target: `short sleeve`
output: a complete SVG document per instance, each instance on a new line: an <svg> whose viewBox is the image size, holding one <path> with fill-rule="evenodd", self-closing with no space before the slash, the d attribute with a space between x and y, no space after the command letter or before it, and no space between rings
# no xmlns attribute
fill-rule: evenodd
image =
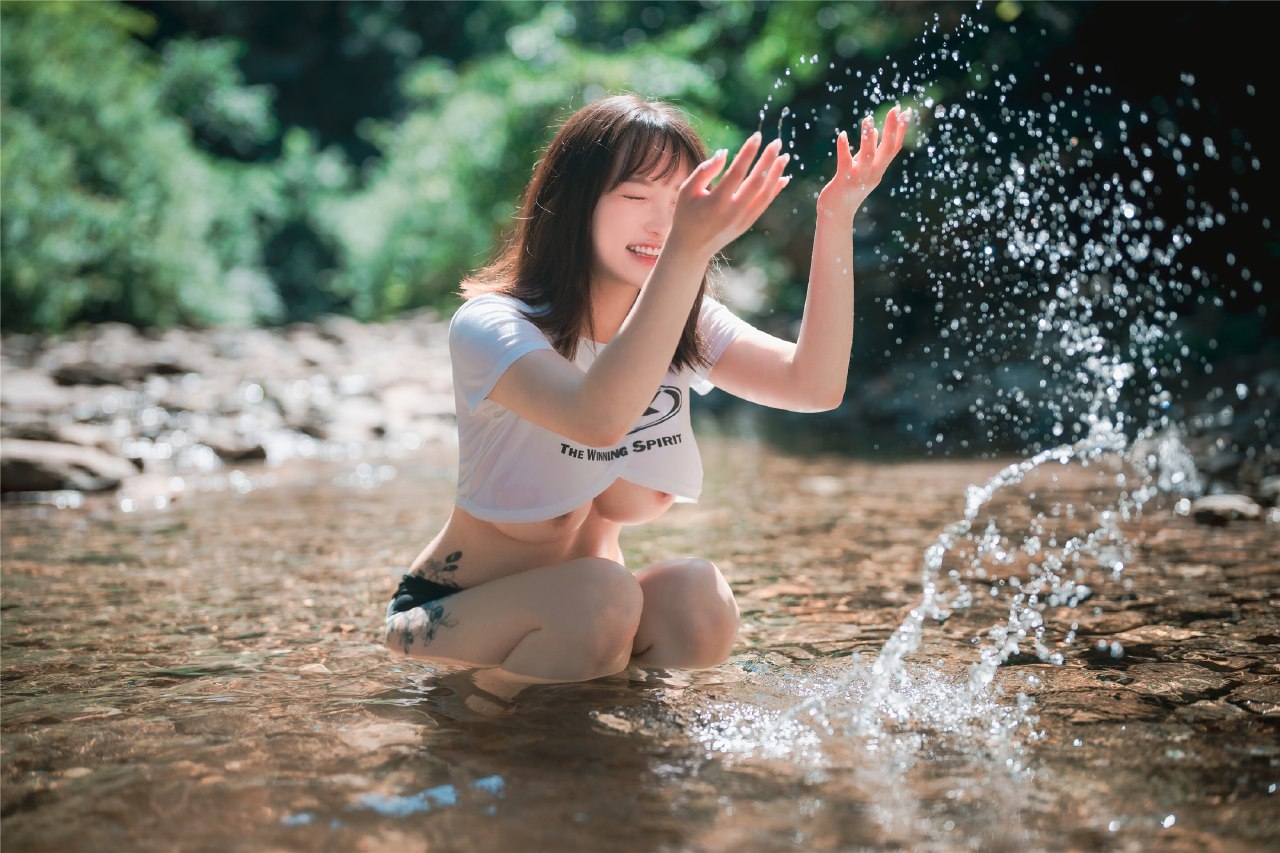
<svg viewBox="0 0 1280 853"><path fill-rule="evenodd" d="M699 315L698 328L706 345L706 353L709 363L708 367L696 369L696 378L691 382L691 388L701 394L706 394L714 387L708 378L709 371L718 361L730 344L746 331L753 328L750 324L738 317L723 304L708 297L704 297Z"/></svg>
<svg viewBox="0 0 1280 853"><path fill-rule="evenodd" d="M520 301L494 294L477 297L467 302L456 312L450 325L449 344L456 393L471 413L486 398L506 370L519 358L533 351L553 348L545 336L523 313L529 309Z"/></svg>

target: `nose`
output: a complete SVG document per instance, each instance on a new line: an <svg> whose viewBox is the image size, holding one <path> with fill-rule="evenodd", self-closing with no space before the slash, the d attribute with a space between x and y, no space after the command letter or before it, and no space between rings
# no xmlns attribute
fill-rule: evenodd
<svg viewBox="0 0 1280 853"><path fill-rule="evenodd" d="M672 224L674 211L674 204L666 204L658 203L651 206L646 224L646 230L651 234L664 239L669 232Z"/></svg>

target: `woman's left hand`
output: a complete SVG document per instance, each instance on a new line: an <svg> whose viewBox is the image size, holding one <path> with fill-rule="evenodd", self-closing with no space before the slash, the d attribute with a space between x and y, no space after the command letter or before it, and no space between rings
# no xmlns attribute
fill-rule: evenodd
<svg viewBox="0 0 1280 853"><path fill-rule="evenodd" d="M842 130L836 141L837 173L819 194L818 205L820 213L852 218L881 180L893 160L901 149L911 110L899 110L896 105L889 112L885 121L883 136L879 136L872 117L868 116L862 123L860 148L856 156L852 152L847 133Z"/></svg>

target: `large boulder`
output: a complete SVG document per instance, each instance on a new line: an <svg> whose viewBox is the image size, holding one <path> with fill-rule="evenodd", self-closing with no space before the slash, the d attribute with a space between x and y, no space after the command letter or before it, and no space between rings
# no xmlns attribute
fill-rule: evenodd
<svg viewBox="0 0 1280 853"><path fill-rule="evenodd" d="M125 459L111 455L97 448L54 442L17 439L5 439L0 445L0 488L4 491L50 491L68 489L83 491L102 491L116 488L123 480L138 473L133 465Z"/></svg>

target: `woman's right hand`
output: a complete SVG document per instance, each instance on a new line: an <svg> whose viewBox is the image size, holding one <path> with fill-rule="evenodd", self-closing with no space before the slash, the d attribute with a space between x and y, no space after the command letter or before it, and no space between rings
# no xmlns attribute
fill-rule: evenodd
<svg viewBox="0 0 1280 853"><path fill-rule="evenodd" d="M694 252L707 253L708 259L750 228L791 179L783 174L790 155L781 154L781 140L775 140L767 145L757 161L755 157L763 141L758 131L747 139L729 167L713 186L713 181L724 169L727 151L722 149L695 168L679 189L669 242L679 242Z"/></svg>

